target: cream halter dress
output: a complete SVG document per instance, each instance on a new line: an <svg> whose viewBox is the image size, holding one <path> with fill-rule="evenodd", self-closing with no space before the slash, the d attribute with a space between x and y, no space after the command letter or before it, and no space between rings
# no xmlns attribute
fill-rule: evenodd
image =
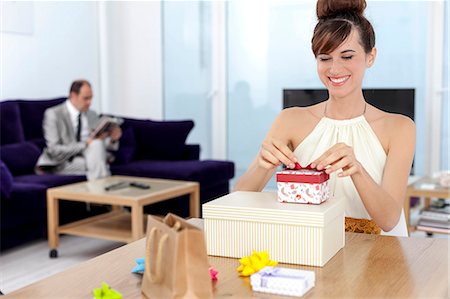
<svg viewBox="0 0 450 299"><path fill-rule="evenodd" d="M379 140L369 124L363 115L347 120L335 120L324 116L312 131L297 147L293 152L302 166L306 166L319 157L327 150L334 145L341 142L353 147L354 153L357 159L364 167L376 183L381 183L387 156ZM338 178L335 171L330 177L330 190L334 197L341 200L345 200L345 216L354 218L371 219L350 177ZM405 218L403 209L398 224L389 232L380 231L382 235L401 236L408 236Z"/></svg>

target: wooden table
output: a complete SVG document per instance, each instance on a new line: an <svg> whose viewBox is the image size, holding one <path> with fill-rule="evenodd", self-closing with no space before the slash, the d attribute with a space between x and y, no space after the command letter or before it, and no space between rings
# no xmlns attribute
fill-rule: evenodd
<svg viewBox="0 0 450 299"><path fill-rule="evenodd" d="M419 297L430 298L449 298L449 240L444 239L395 237L346 233L346 245L323 268L315 267L287 265L281 266L311 270L316 274L316 286L303 297L306 298L336 298L342 297L355 298L374 297L387 298L396 297L415 298ZM91 291L104 281L123 294L123 298L142 298L140 289L142 279L141 275L131 273L131 269L135 266L135 258L144 257L145 239L141 239L81 264L61 273L57 274L9 294L3 298L92 298ZM210 262L219 272L219 280L213 283L215 298L293 298L253 292L248 278L240 278L235 270L239 264L238 260L230 258L210 257Z"/></svg>
<svg viewBox="0 0 450 299"><path fill-rule="evenodd" d="M50 257L57 257L57 248L59 244L59 234L70 234L105 239L129 243L144 237L145 220L143 210L144 206L187 194L190 194L190 217L199 217L199 183L193 182L159 179L153 179L123 176L112 176L107 178L62 186L48 189L47 194L48 234L48 242L50 250ZM59 227L59 214L58 210L59 200L66 200L100 204L113 205L111 212L73 222ZM128 187L115 190L105 191L105 187L118 182L133 182L131 181L144 183L150 185L150 189L140 189L133 187ZM130 207L131 213L121 208L122 207Z"/></svg>
<svg viewBox="0 0 450 299"><path fill-rule="evenodd" d="M404 211L408 230L410 230L410 199L413 197L425 197L425 208L429 207L432 198L450 198L450 189L448 188L442 187L439 183L438 179L434 179L429 177L424 177L408 185L406 192L406 198L404 204ZM433 189L427 189L423 188L424 184L431 184L435 186Z"/></svg>

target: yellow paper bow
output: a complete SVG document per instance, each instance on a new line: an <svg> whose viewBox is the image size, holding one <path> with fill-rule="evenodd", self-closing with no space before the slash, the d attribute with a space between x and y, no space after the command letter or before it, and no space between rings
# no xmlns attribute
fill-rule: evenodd
<svg viewBox="0 0 450 299"><path fill-rule="evenodd" d="M258 252L254 250L251 256L244 257L239 260L241 264L237 269L238 272L240 272L240 276L249 276L254 273L257 272L266 266L277 266L278 262L269 259L269 255L267 251Z"/></svg>
<svg viewBox="0 0 450 299"><path fill-rule="evenodd" d="M123 299L122 294L113 289L111 289L109 285L107 283L103 282L102 283L101 288L93 289L94 299Z"/></svg>

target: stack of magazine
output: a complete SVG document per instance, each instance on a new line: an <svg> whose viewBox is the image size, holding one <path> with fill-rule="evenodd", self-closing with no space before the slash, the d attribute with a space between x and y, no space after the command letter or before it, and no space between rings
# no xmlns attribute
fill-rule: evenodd
<svg viewBox="0 0 450 299"><path fill-rule="evenodd" d="M447 206L439 208L435 207L430 207L422 211L420 217L419 222L417 228L418 230L422 230L430 232L445 233L450 233L450 206Z"/></svg>

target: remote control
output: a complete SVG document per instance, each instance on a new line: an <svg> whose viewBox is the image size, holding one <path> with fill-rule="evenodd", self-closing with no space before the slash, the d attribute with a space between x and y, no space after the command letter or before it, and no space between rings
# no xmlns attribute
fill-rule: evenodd
<svg viewBox="0 0 450 299"><path fill-rule="evenodd" d="M128 187L129 185L130 187L130 183L126 182L117 182L119 183L110 184L112 185L105 186L104 190L107 191L115 190Z"/></svg>
<svg viewBox="0 0 450 299"><path fill-rule="evenodd" d="M149 189L150 187L150 185L144 183L138 182L130 182L129 185L133 187L135 187L141 189Z"/></svg>

